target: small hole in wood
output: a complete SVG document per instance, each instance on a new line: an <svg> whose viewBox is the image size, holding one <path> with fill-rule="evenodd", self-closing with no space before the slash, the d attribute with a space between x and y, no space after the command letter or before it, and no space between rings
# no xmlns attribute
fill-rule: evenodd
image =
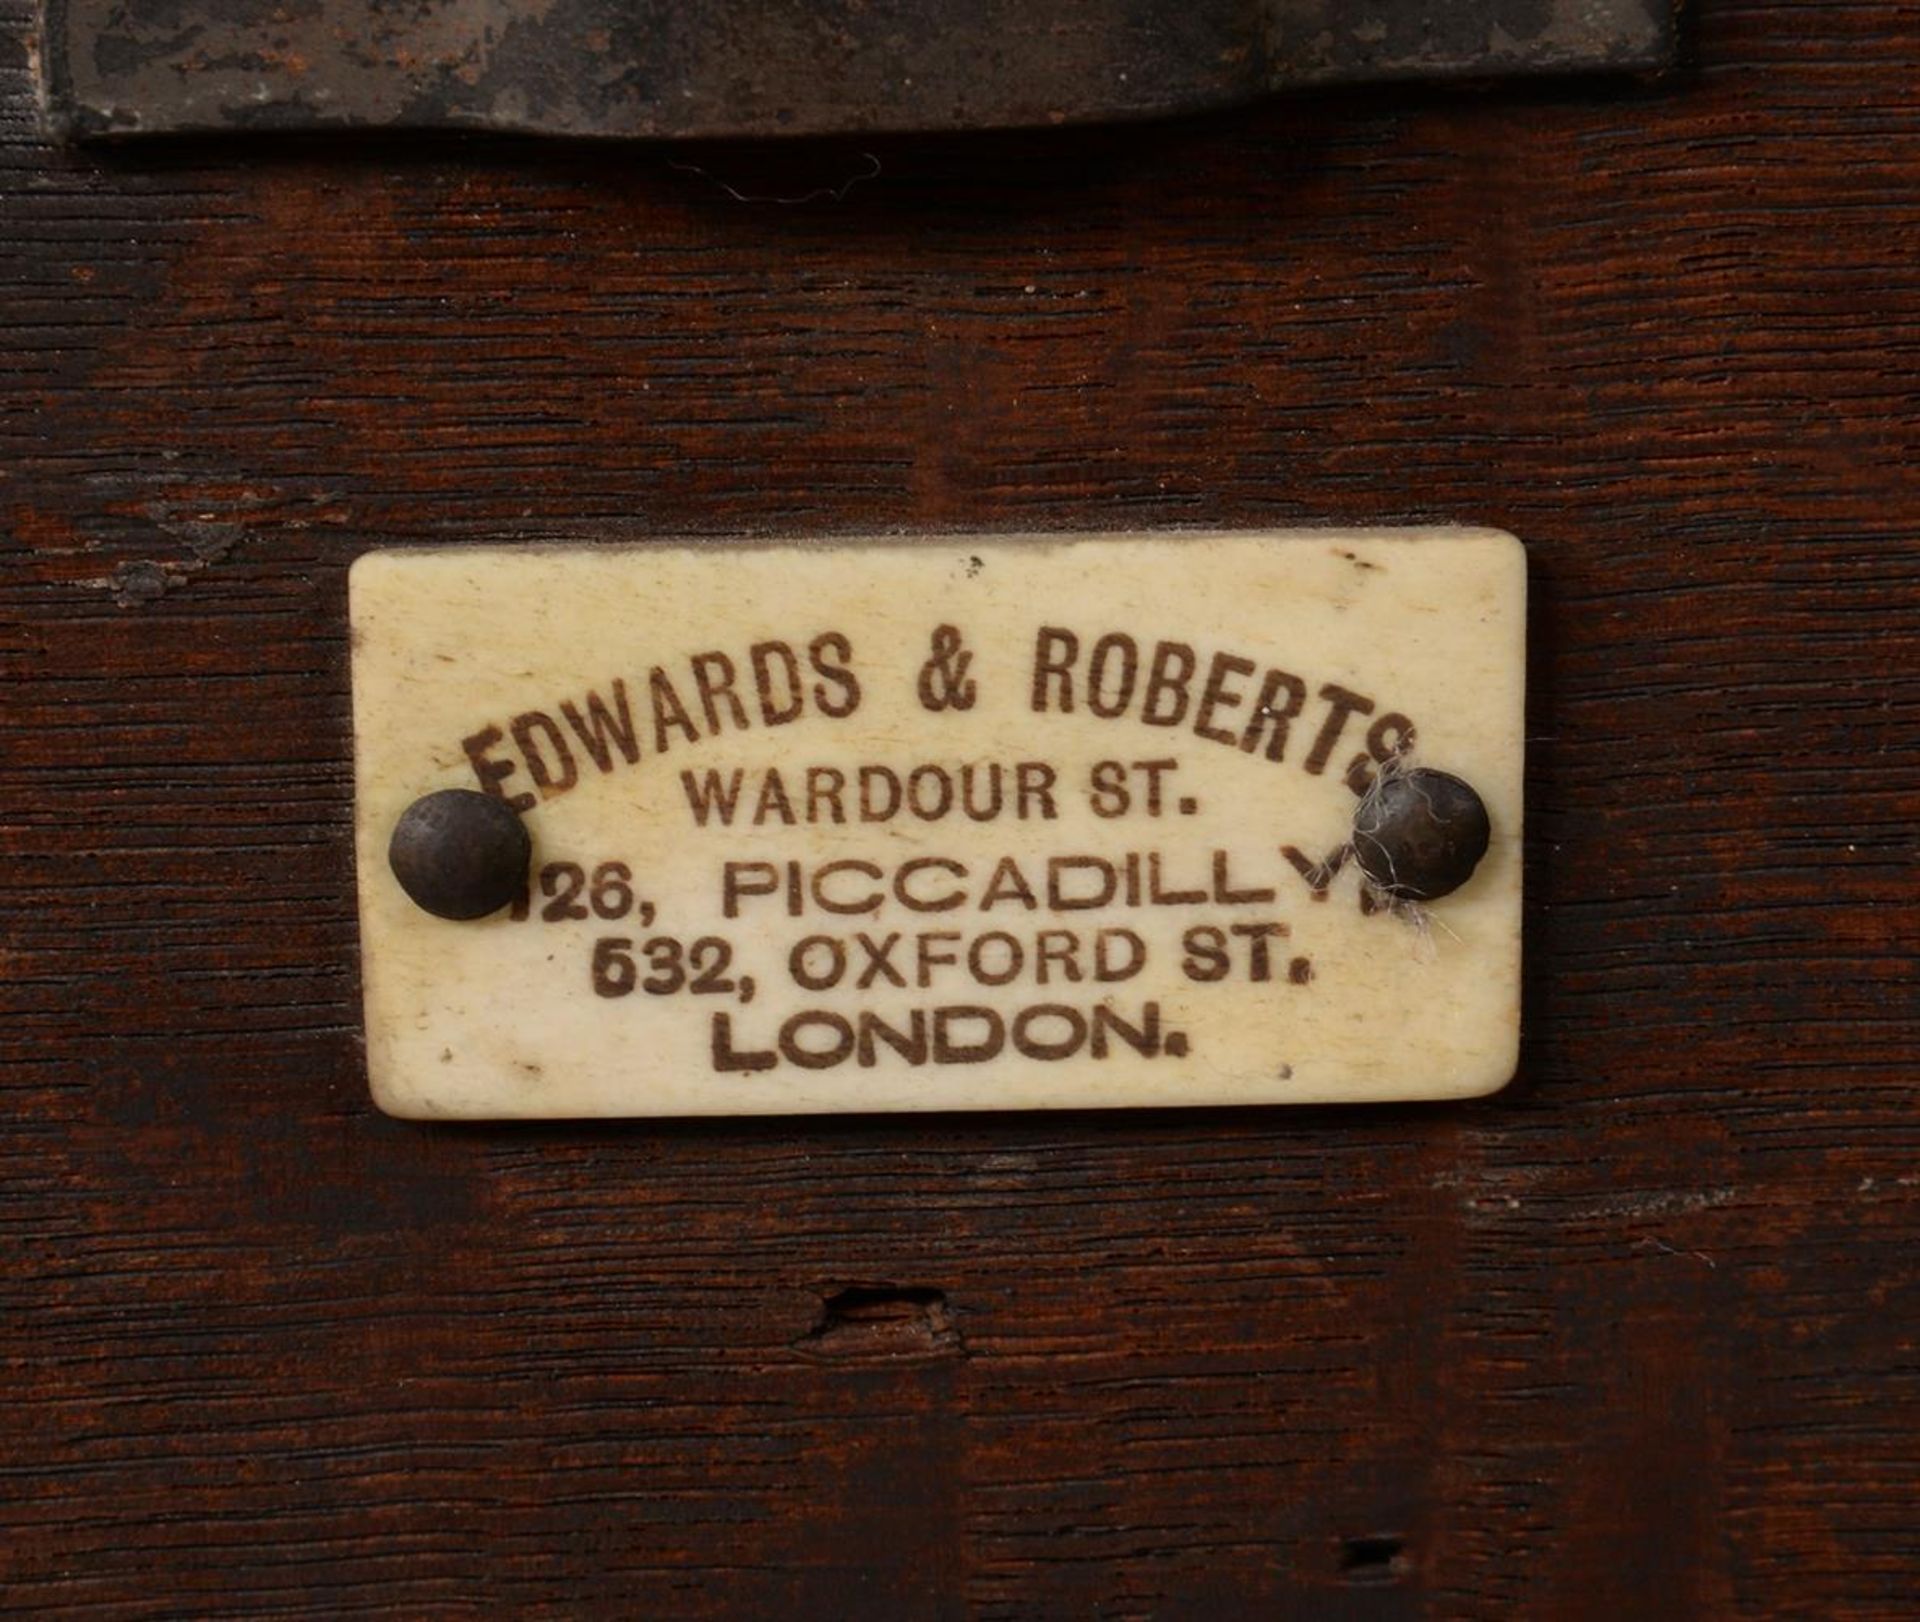
<svg viewBox="0 0 1920 1622"><path fill-rule="evenodd" d="M1398 1578L1405 1569L1404 1551L1405 1539L1398 1534L1373 1534L1347 1538L1342 1543L1340 1569L1350 1580L1390 1582Z"/></svg>
<svg viewBox="0 0 1920 1622"><path fill-rule="evenodd" d="M819 1320L795 1347L805 1355L821 1361L918 1361L964 1356L964 1346L942 1290L931 1287L887 1284L851 1285L823 1298Z"/></svg>
<svg viewBox="0 0 1920 1622"><path fill-rule="evenodd" d="M839 1291L825 1299L823 1322L827 1325L908 1320L924 1316L934 1307L945 1307L945 1293L937 1288L890 1285L866 1286L854 1285Z"/></svg>

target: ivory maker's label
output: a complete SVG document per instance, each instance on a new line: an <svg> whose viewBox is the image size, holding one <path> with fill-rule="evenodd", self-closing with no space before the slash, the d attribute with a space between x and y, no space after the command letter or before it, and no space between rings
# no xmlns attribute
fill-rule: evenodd
<svg viewBox="0 0 1920 1622"><path fill-rule="evenodd" d="M1485 1094L1511 1078L1518 1037L1524 562L1518 542L1494 531L932 539L925 542L388 552L360 558L351 577L359 877L369 1072L381 1108L411 1117L605 1116L1391 1100ZM1385 759L1406 757L1471 781L1491 811L1492 845L1470 882L1420 915L1372 905L1345 847L1355 803ZM442 787L482 788L516 805L533 837L525 901L479 921L447 922L415 908L387 868L393 823L415 797Z"/></svg>

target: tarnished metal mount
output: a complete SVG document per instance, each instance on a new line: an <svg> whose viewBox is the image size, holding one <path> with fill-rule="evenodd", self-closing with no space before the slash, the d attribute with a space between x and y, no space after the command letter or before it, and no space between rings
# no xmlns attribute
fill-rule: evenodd
<svg viewBox="0 0 1920 1622"><path fill-rule="evenodd" d="M1290 87L1384 80L1608 70L1646 72L1670 65L1675 46L1674 0L45 0L49 105L60 128L83 137L247 129L418 128L617 138L764 136L891 130L948 130L1144 118L1230 105Z"/></svg>

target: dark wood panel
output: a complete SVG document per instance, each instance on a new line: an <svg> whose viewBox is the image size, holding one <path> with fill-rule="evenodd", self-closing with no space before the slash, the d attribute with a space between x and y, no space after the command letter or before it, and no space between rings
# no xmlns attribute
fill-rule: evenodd
<svg viewBox="0 0 1920 1622"><path fill-rule="evenodd" d="M661 1610L673 1616L1900 1616L1920 1584L1920 1160L1915 1071L1920 571L1920 118L1910 6L1705 1L1688 82L1318 97L1184 126L769 151L240 142L63 152L37 134L22 0L0 0L0 893L6 1034L0 1072L0 1573L8 1606L106 1614ZM1471 1108L432 1130L371 1113L358 1052L342 580L363 547L638 526L642 533L1320 521L1493 521L1530 541L1535 589L1526 1073L1508 1095Z"/></svg>

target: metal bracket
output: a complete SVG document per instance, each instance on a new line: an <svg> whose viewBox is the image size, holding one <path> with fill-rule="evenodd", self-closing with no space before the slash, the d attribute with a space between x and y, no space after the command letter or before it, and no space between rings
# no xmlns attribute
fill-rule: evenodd
<svg viewBox="0 0 1920 1622"><path fill-rule="evenodd" d="M1199 111L1294 87L1385 80L1609 70L1647 73L1671 64L1675 48L1674 0L300 0L44 0L50 107L58 124L79 137L248 129L413 128L612 138L753 137L889 130L949 130L1131 119Z"/></svg>

